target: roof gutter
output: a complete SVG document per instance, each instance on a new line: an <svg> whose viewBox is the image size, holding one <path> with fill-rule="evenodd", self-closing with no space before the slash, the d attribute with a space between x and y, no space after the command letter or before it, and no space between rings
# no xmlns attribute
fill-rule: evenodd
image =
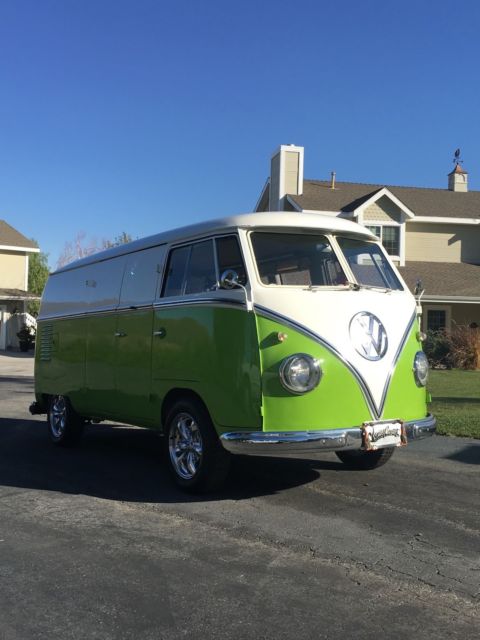
<svg viewBox="0 0 480 640"><path fill-rule="evenodd" d="M422 298L422 303L430 303L428 302L436 303L469 304L480 304L480 296L459 296L437 295L428 295L424 294Z"/></svg>
<svg viewBox="0 0 480 640"><path fill-rule="evenodd" d="M41 250L37 247L24 247L20 246L4 245L0 245L0 250L14 251L19 252L24 252L39 253L40 251Z"/></svg>
<svg viewBox="0 0 480 640"><path fill-rule="evenodd" d="M22 295L10 295L0 294L0 300L11 301L13 300L18 301L37 301L41 300L41 296L36 295L32 294Z"/></svg>
<svg viewBox="0 0 480 640"><path fill-rule="evenodd" d="M472 225L480 225L480 219L476 218L455 218L451 217L429 216L414 216L416 217L410 220L409 219L409 223L419 223L442 224Z"/></svg>

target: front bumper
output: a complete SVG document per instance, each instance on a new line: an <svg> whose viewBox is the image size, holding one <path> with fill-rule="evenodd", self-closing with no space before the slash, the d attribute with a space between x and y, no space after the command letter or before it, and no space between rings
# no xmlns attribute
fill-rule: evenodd
<svg viewBox="0 0 480 640"><path fill-rule="evenodd" d="M363 449L362 429L358 427L353 428L309 431L281 432L232 432L221 435L220 440L224 448L231 453L237 454L282 456L342 450ZM407 441L417 440L433 435L436 429L436 419L430 413L426 418L418 420L405 422L404 425Z"/></svg>

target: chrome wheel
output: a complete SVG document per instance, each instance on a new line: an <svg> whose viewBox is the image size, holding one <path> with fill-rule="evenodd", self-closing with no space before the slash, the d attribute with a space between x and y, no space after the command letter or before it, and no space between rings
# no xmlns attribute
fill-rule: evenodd
<svg viewBox="0 0 480 640"><path fill-rule="evenodd" d="M65 398L62 396L57 396L53 399L49 416L51 432L54 438L61 439L65 432L67 421L67 406Z"/></svg>
<svg viewBox="0 0 480 640"><path fill-rule="evenodd" d="M171 423L169 438L169 452L171 461L175 471L183 480L192 480L197 474L200 468L203 456L203 442L201 433L196 421L189 413L179 413Z"/></svg>
<svg viewBox="0 0 480 640"><path fill-rule="evenodd" d="M56 445L61 446L69 446L77 443L81 436L84 428L85 420L76 413L72 406L68 397L60 395L51 396L49 403L49 407L47 419L48 429L51 441Z"/></svg>
<svg viewBox="0 0 480 640"><path fill-rule="evenodd" d="M201 400L187 395L187 397L180 398L169 407L164 419L165 436L164 441L164 449L169 465L169 469L176 484L186 491L193 493L201 493L218 489L226 478L230 462L230 457L221 444L207 409Z"/></svg>

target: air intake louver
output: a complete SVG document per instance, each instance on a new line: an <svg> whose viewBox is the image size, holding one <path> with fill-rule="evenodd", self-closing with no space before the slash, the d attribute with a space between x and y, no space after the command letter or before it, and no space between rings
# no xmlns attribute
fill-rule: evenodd
<svg viewBox="0 0 480 640"><path fill-rule="evenodd" d="M53 324L44 324L41 326L40 339L41 337L40 350L40 361L47 361L51 360L51 357L53 345Z"/></svg>

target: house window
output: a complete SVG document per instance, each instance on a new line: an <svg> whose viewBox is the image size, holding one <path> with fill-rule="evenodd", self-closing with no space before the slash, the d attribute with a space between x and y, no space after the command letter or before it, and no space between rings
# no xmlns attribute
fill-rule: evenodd
<svg viewBox="0 0 480 640"><path fill-rule="evenodd" d="M427 330L432 331L441 331L446 329L447 318L446 317L446 311L439 309L431 309L427 311Z"/></svg>
<svg viewBox="0 0 480 640"><path fill-rule="evenodd" d="M388 254L391 256L400 257L400 226L369 225L365 226L379 238Z"/></svg>

